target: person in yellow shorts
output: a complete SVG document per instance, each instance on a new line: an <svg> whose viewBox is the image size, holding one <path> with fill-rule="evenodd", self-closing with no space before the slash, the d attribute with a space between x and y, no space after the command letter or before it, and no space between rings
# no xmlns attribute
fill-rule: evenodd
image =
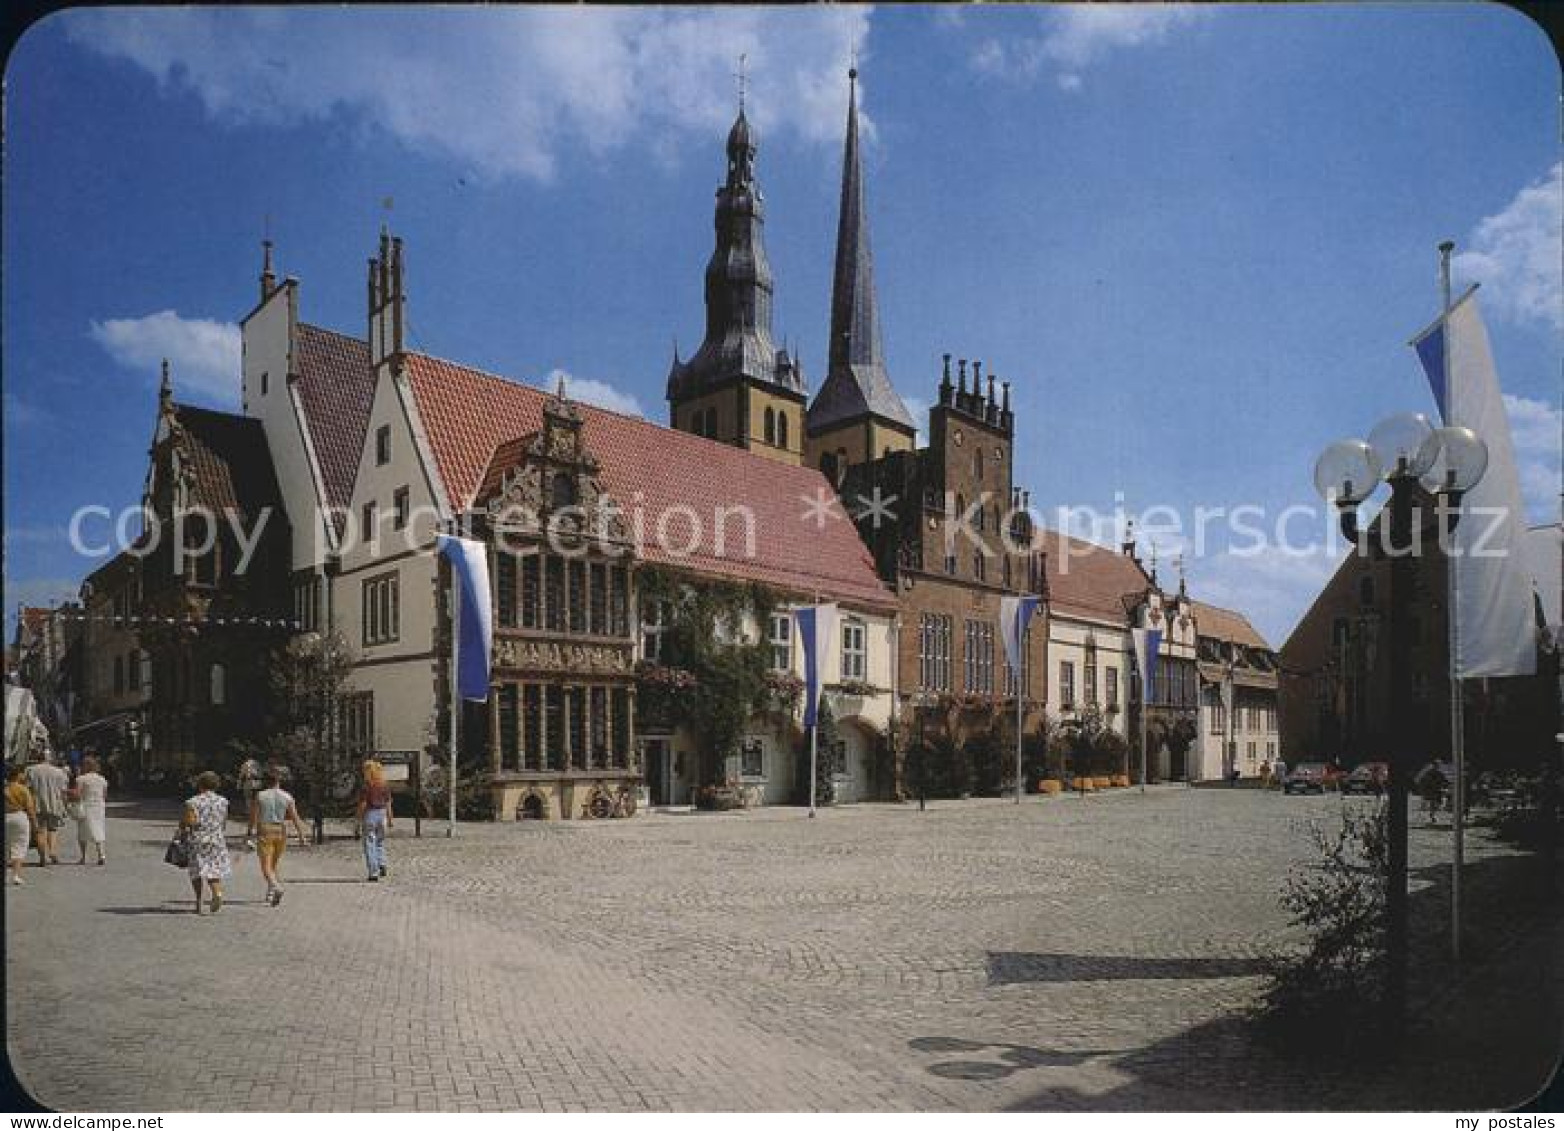
<svg viewBox="0 0 1564 1131"><path fill-rule="evenodd" d="M257 854L262 875L267 885L267 902L274 907L280 903L283 893L279 872L281 859L286 845L286 824L291 822L302 847L307 841L292 795L281 788L281 771L275 767L268 767L265 776L266 787L256 795L249 814L249 836L257 841Z"/></svg>

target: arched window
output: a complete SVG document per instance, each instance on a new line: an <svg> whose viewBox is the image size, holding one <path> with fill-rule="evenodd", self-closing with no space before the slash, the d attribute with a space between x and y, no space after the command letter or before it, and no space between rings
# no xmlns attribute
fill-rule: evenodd
<svg viewBox="0 0 1564 1131"><path fill-rule="evenodd" d="M785 449L789 448L789 431L788 416L785 411L780 411L777 416L777 442L779 446Z"/></svg>
<svg viewBox="0 0 1564 1131"><path fill-rule="evenodd" d="M764 409L764 439L767 444L775 445L777 441L776 416L774 410L769 406Z"/></svg>

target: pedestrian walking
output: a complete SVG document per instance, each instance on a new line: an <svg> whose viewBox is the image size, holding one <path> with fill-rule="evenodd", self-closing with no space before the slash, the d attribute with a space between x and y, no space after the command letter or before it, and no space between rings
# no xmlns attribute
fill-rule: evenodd
<svg viewBox="0 0 1564 1131"><path fill-rule="evenodd" d="M361 766L362 782L356 806L365 857L368 882L376 882L389 874L386 863L385 838L393 823L392 796L381 764L374 760L366 760Z"/></svg>
<svg viewBox="0 0 1564 1131"><path fill-rule="evenodd" d="M264 776L266 788L257 793L251 807L249 821L249 836L257 841L257 853L260 869L267 886L267 902L275 908L284 896L279 870L280 861L286 846L286 823L291 822L297 834L301 848L306 842L305 833L292 795L281 788L282 772L276 767L268 767Z"/></svg>
<svg viewBox="0 0 1564 1131"><path fill-rule="evenodd" d="M244 801L246 817L253 825L254 821L255 803L256 796L262 785L262 768L259 762L252 757L244 760L239 766L237 775L239 787Z"/></svg>
<svg viewBox="0 0 1564 1131"><path fill-rule="evenodd" d="M1278 758L1275 763L1272 769L1272 776L1277 788L1285 791L1288 769L1287 765L1283 759Z"/></svg>
<svg viewBox="0 0 1564 1131"><path fill-rule="evenodd" d="M15 765L8 769L4 794L7 866L11 875L11 884L21 887L25 882L22 876L22 870L30 844L33 840L36 823L36 807L33 795L26 782L26 774L23 766Z"/></svg>
<svg viewBox="0 0 1564 1131"><path fill-rule="evenodd" d="M87 755L82 762L82 771L74 781L77 833L80 856L78 864L86 865L89 845L95 849L97 864L105 865L107 779L100 772L96 755Z"/></svg>
<svg viewBox="0 0 1564 1131"><path fill-rule="evenodd" d="M222 882L231 875L231 863L226 841L227 799L216 792L220 782L219 776L210 770L197 775L195 783L198 792L185 802L180 824L189 834L189 858L188 871L195 898L195 911L201 914L203 883L210 887L210 911L215 914L223 905Z"/></svg>
<svg viewBox="0 0 1564 1131"><path fill-rule="evenodd" d="M1425 818L1430 825L1435 824L1448 784L1442 769L1436 762L1429 762L1417 775L1413 784L1421 800Z"/></svg>
<svg viewBox="0 0 1564 1131"><path fill-rule="evenodd" d="M27 784L34 798L37 813L35 842L39 855L40 866L59 863L58 852L58 833L64 823L67 806L66 791L69 786L69 776L65 770L51 761L44 755L30 765L26 771Z"/></svg>

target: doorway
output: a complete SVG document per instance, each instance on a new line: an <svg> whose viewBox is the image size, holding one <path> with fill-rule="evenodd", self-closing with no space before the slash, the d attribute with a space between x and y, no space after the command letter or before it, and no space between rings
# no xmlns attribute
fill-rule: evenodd
<svg viewBox="0 0 1564 1131"><path fill-rule="evenodd" d="M645 739L644 758L650 804L654 806L669 806L675 804L671 744L667 737L649 737Z"/></svg>

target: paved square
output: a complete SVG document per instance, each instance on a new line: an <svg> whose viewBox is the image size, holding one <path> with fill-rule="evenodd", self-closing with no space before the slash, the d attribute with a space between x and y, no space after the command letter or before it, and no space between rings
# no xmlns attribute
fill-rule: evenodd
<svg viewBox="0 0 1564 1131"><path fill-rule="evenodd" d="M1168 786L1095 797L962 802L844 807L810 821L795 808L731 814L656 814L627 821L463 826L453 842L434 821L416 842L407 819L397 823L388 882L366 885L353 841L288 852L286 902L267 908L254 856L236 850L231 903L217 916L193 916L184 875L160 862L170 823L123 805L110 822L110 866L27 870L28 887L7 890L8 1034L13 1065L39 1101L62 1109L545 1110L1419 1107L1494 1106L1517 1101L1515 1074L1490 1079L1472 1063L1515 1041L1545 1057L1559 1018L1557 962L1484 992L1495 1008L1445 1064L1305 1080L1253 1044L1238 1018L1260 987L1260 961L1291 943L1275 896L1290 867L1310 856L1304 824L1332 820L1343 799ZM1449 831L1414 828L1414 869L1447 859ZM1503 855L1475 834L1474 857Z"/></svg>

